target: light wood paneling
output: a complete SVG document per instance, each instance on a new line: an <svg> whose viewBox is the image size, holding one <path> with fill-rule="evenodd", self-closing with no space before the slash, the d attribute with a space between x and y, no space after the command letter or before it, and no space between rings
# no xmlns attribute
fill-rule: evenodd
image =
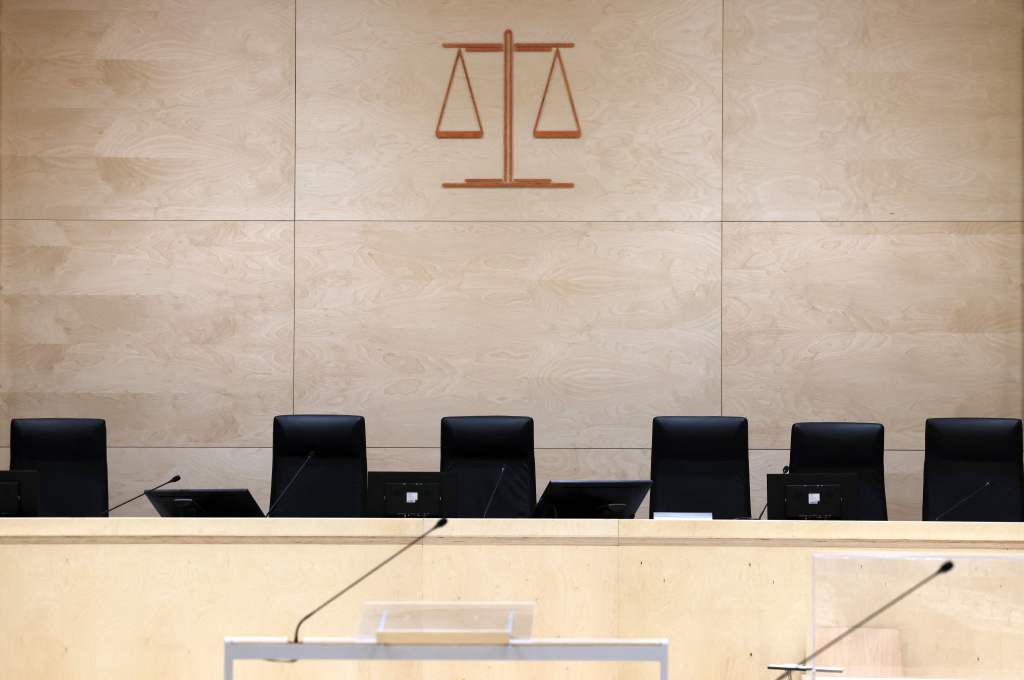
<svg viewBox="0 0 1024 680"><path fill-rule="evenodd" d="M75 416L107 418L111 446L170 445L267 446L272 416L291 411L293 233L291 222L87 222L5 221L2 226L3 336L0 340L0 377L9 417Z"/></svg>
<svg viewBox="0 0 1024 680"><path fill-rule="evenodd" d="M359 412L373 424L367 433L372 446L436 446L441 416L495 413L534 416L537 447L641 447L649 444L651 413L718 413L719 401L719 233L717 224L627 223L298 223L297 228L297 292L296 409L300 412Z"/></svg>
<svg viewBox="0 0 1024 680"><path fill-rule="evenodd" d="M107 545L96 553L94 546L42 545L30 554L22 552L24 546L0 545L4 565L0 575L18 580L4 606L20 609L34 599L34 622L51 633L5 630L8 639L0 644L6 676L30 678L55 677L95 678L126 677L215 679L222 676L223 638L227 635L291 634L298 617L397 549L394 538L412 539L412 532L396 531L388 541L361 540L358 548L344 541L334 545L237 545L238 550L224 551L188 540L161 545ZM308 635L355 635L364 600L422 600L422 548L415 548L396 560L389 575L360 584L357 596L340 600L309 622L302 631ZM341 672L369 680L417 680L420 668L412 664L305 664L298 666L255 662L237 664L237 680L287 680L337 678ZM50 588L46 595L26 590L28 573L44 574ZM112 603L134 602L133 615ZM191 522L192 529L179 525L188 534L205 522ZM264 526L281 520L255 520ZM419 530L419 521L406 525ZM416 572L416 578L400 576Z"/></svg>
<svg viewBox="0 0 1024 680"><path fill-rule="evenodd" d="M108 452L109 496L112 506L131 498L144 490L162 483L176 474L181 475L182 481L164 488L248 488L265 513L269 505L272 453L271 448L109 448ZM158 516L147 499L143 498L126 505L111 515L117 517Z"/></svg>
<svg viewBox="0 0 1024 680"><path fill-rule="evenodd" d="M398 4L360 0L300 0L298 7L298 214L301 219L395 220L472 219L708 220L720 218L721 104L721 0L656 0L640 3L618 0L597 6L588 0L505 2L501 0L411 1ZM574 190L442 190L441 182L502 175L502 70L500 53L470 53L465 59L484 123L483 139L435 139L434 130L455 52L441 47L443 41L498 42L505 28L511 28L518 41L573 41L576 46L563 54L583 130L581 139L532 139L531 132L552 57L549 53L515 55L515 170L517 177L540 177L576 182Z"/></svg>
<svg viewBox="0 0 1024 680"><path fill-rule="evenodd" d="M924 419L951 415L1021 417L1022 231L1021 223L895 223L785 224L725 223L724 228L724 351L723 400L725 412L746 415L751 421L751 447L778 448L788 447L789 425L798 420L836 420L880 422L886 426L886 445L893 448L922 449Z"/></svg>
<svg viewBox="0 0 1024 680"><path fill-rule="evenodd" d="M533 633L535 637L586 638L613 638L618 636L619 626L617 588L619 570L614 536L610 536L609 545L576 545L569 549L564 545L498 545L474 542L468 545L425 546L423 579L424 599L433 601L534 602L538 604L534 614ZM424 680L441 680L456 677L474 680L550 677L571 680L617 680L616 664L554 663L536 664L532 670L494 662L481 664L431 664L423 667ZM646 664L646 679L657 678L655 669Z"/></svg>
<svg viewBox="0 0 1024 680"><path fill-rule="evenodd" d="M146 0L142 2L78 0L6 0L3 7L2 180L5 189L2 213L5 218L116 219L291 219L293 211L294 68L294 9L293 0Z"/></svg>
<svg viewBox="0 0 1024 680"><path fill-rule="evenodd" d="M1021 34L1024 6L1017 0L878 0L870 2L843 0L725 0L725 145L724 219L731 220L951 220L1022 219L1022 81L1024 77Z"/></svg>
<svg viewBox="0 0 1024 680"><path fill-rule="evenodd" d="M371 600L521 600L537 602L535 633L556 636L668 637L672 656L671 677L737 680L765 677L764 664L802 657L811 620L812 555L838 551L859 552L865 568L852 559L846 588L842 573L828 581L835 613L848 621L919 577L920 561L896 560L887 566L873 557L939 554L958 560L954 572L933 585L932 598L912 598L893 611L900 624L907 675L1006 679L1019 677L1020 626L1011 625L1022 607L1021 560L991 559L1023 554L1019 526L967 523L536 521L455 521L317 616L302 630L310 636L354 634L363 602ZM0 580L7 585L0 628L0 656L10 677L74 677L83 680L115 677L218 678L225 635L286 635L302 613L421 531L425 522L402 520L50 520L5 520L0 533ZM420 678L503 678L616 677L613 667L558 664L503 665L461 664L455 670L439 664L409 666L314 663L293 665L251 662L237 666L239 680L355 677ZM616 676L627 680L654 680L651 666L623 665ZM941 637L941 649L928 643Z"/></svg>

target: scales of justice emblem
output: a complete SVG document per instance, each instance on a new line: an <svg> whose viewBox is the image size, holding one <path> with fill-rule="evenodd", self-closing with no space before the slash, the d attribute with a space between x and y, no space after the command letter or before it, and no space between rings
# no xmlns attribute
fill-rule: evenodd
<svg viewBox="0 0 1024 680"><path fill-rule="evenodd" d="M444 42L442 47L456 50L455 57L435 131L436 137L440 139L470 139L483 137L483 127L465 61L464 52L499 52L503 54L503 169L501 178L469 178L461 182L442 182L442 188L532 188L561 189L574 188L574 183L542 178L515 178L513 170L513 65L515 52L554 52L533 130L533 136L540 139L567 138L581 138L582 132L560 50L574 47L574 43L568 42L534 43L514 42L512 30L505 29L502 43ZM561 79L564 83L570 109L575 126L570 129L540 130L540 123L556 67L560 70ZM442 123L457 73L460 69L468 90L477 128L466 130L442 130Z"/></svg>

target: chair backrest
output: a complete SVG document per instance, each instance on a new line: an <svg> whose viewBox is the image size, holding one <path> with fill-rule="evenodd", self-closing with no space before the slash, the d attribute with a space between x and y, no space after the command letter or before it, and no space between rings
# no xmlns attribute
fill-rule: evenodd
<svg viewBox="0 0 1024 680"><path fill-rule="evenodd" d="M875 423L819 422L794 423L791 430L790 471L794 473L854 473L858 475L858 504L856 519L867 520L887 520L887 509L884 476L884 426Z"/></svg>
<svg viewBox="0 0 1024 680"><path fill-rule="evenodd" d="M1017 419L983 418L936 418L926 420L922 516L923 520L964 521L1024 521L1024 459L1022 455L1022 421Z"/></svg>
<svg viewBox="0 0 1024 680"><path fill-rule="evenodd" d="M270 500L271 516L286 517L357 517L363 514L365 504L367 469L365 425L363 416L337 415L288 415L275 417L273 428L273 457ZM296 475L310 453L314 454L300 474ZM294 484L284 493L289 483L294 477Z"/></svg>
<svg viewBox="0 0 1024 680"><path fill-rule="evenodd" d="M39 515L65 517L105 517L108 513L108 482L105 420L96 419L56 418L12 419L10 437L10 470L37 470L39 479Z"/></svg>
<svg viewBox="0 0 1024 680"><path fill-rule="evenodd" d="M745 518L751 516L748 444L748 424L746 418L717 416L701 417L654 417L652 435L650 516L657 512L711 512L715 518Z"/></svg>
<svg viewBox="0 0 1024 680"><path fill-rule="evenodd" d="M512 416L466 416L442 418L440 471L454 473L456 477L456 516L461 517L483 517L486 509L486 516L501 518L530 517L536 502L536 482L532 418Z"/></svg>

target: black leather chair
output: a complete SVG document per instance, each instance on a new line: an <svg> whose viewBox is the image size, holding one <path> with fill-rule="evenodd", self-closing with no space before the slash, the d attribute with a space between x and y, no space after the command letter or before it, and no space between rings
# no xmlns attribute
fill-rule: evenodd
<svg viewBox="0 0 1024 680"><path fill-rule="evenodd" d="M654 417L652 439L650 516L657 512L711 512L715 519L746 518L751 516L747 419L740 417L677 417Z"/></svg>
<svg viewBox="0 0 1024 680"><path fill-rule="evenodd" d="M887 520L887 510L884 477L884 428L881 424L834 422L805 422L793 424L791 432L790 473L855 473L858 477L858 505L856 516L849 519L872 520Z"/></svg>
<svg viewBox="0 0 1024 680"><path fill-rule="evenodd" d="M55 517L105 517L108 513L108 483L105 421L97 419L42 418L38 419L12 419L10 435L10 470L37 470L39 479L39 515Z"/></svg>
<svg viewBox="0 0 1024 680"><path fill-rule="evenodd" d="M1017 419L979 418L937 418L926 420L922 516L924 520L961 521L1024 521L1024 459L1022 455L1022 421Z"/></svg>
<svg viewBox="0 0 1024 680"><path fill-rule="evenodd" d="M485 517L507 518L530 517L536 502L536 483L532 418L507 416L467 416L463 417L444 417L441 422L441 472L454 472L456 479L457 517Z"/></svg>
<svg viewBox="0 0 1024 680"><path fill-rule="evenodd" d="M365 504L367 467L365 427L364 417L344 415L289 415L275 417L273 428L273 457L269 516L281 517L357 517L363 514ZM312 457L300 474L296 475L311 453Z"/></svg>

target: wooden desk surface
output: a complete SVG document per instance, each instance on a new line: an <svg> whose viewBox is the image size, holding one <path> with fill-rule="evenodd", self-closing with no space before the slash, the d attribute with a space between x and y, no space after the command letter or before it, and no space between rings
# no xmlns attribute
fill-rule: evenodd
<svg viewBox="0 0 1024 680"><path fill-rule="evenodd" d="M537 602L534 632L537 637L616 638L670 638L673 680L766 678L765 664L799 659L805 653L810 624L812 554L823 551L912 552L942 555L991 555L1024 557L1024 525L1013 524L632 520L454 520L309 622L304 631L311 636L343 636L355 633L362 603L369 600L524 600ZM23 678L219 678L223 637L288 635L298 617L428 527L433 520L337 519L167 519L154 518L40 519L0 520L0 675ZM651 680L653 671L629 664L614 668L543 664L534 669L501 669L501 679ZM396 664L358 665L358 678L397 680L483 679L496 671L494 667ZM942 653L962 656L978 645L987 662L1020 666L1024 639L1012 625L989 643L981 638L926 651L930 664ZM236 678L337 678L337 664L314 664L301 669L246 661ZM986 582L978 588L1010 589L1024 601L1024 578L1012 584ZM914 640L904 639L906 674L915 674ZM949 623L937 616L932 635Z"/></svg>
<svg viewBox="0 0 1024 680"><path fill-rule="evenodd" d="M773 547L896 549L983 549L1024 551L1024 523L906 522L832 522L647 520L455 519L425 540L429 544L615 545L769 545ZM0 520L0 543L132 543L401 544L426 530L435 520L338 518L334 519L253 518L247 519L130 518L14 518Z"/></svg>

